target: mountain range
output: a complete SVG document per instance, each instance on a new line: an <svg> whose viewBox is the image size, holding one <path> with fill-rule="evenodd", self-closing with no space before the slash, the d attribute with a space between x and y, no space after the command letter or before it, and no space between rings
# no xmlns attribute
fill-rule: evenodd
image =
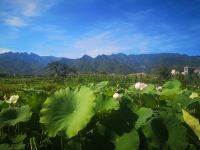
<svg viewBox="0 0 200 150"><path fill-rule="evenodd" d="M62 57L44 56L40 56L36 54L32 53L28 54L29 53L19 53L9 52L0 54L0 73L12 74L27 75L35 75L46 74L48 71L48 63L52 62L57 61L67 64L72 67L74 67L80 72L97 72L101 73L105 72L110 73L126 74L144 72L149 73L153 73L159 69L164 67L181 69L185 66L189 66L198 67L200 66L200 56L190 56L181 54L171 53L151 54L147 54L133 55L135 54L127 55L122 53L109 55L98 55L97 57L93 58L85 54L82 58L72 59Z"/></svg>

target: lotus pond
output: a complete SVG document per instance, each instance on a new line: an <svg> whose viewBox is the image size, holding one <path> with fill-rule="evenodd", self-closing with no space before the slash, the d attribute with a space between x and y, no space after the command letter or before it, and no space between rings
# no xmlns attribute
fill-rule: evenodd
<svg viewBox="0 0 200 150"><path fill-rule="evenodd" d="M127 86L115 85L107 81L96 83L90 83L74 86L57 86L53 91L22 88L21 90L11 91L7 93L0 91L3 93L0 99L0 150L21 150L25 149L30 150L53 150L57 149L64 150L154 150L158 149L183 150L196 150L200 149L200 126L199 122L200 116L200 90L192 90L184 88L178 80L170 80L162 84L132 83Z"/></svg>

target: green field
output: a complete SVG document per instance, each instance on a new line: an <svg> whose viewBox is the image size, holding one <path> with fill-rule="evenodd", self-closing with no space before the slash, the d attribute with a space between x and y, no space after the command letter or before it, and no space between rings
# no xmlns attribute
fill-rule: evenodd
<svg viewBox="0 0 200 150"><path fill-rule="evenodd" d="M146 149L153 150L159 149L182 150L194 150L200 148L200 126L199 122L200 114L200 91L198 85L199 79L192 77L178 77L165 80L159 77L152 75L127 75L105 74L77 74L75 75L70 75L65 78L47 77L15 77L0 78L0 150L18 150L26 149L37 150L53 150L57 149L66 150L140 150ZM136 85L137 82L143 82ZM159 90L158 86L161 86Z"/></svg>

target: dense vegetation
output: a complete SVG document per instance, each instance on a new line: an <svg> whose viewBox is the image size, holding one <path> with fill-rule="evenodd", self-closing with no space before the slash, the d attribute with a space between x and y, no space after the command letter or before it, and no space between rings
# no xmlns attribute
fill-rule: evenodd
<svg viewBox="0 0 200 150"><path fill-rule="evenodd" d="M66 79L60 78L41 78L37 77L23 78L0 78L0 150L17 149L29 149L33 150L40 149L95 150L107 150L152 149L170 149L174 150L191 149L200 149L200 127L199 123L200 113L200 91L197 82L199 78L195 76L187 77L178 76L166 82L161 76L156 77L151 75L145 76L127 75L89 74L68 75ZM139 81L141 83L134 84Z"/></svg>

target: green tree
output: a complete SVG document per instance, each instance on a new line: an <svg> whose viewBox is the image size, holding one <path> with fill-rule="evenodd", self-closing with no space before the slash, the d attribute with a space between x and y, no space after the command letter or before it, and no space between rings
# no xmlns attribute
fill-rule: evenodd
<svg viewBox="0 0 200 150"><path fill-rule="evenodd" d="M69 74L71 73L75 73L77 72L75 68L70 67L66 64L56 61L48 64L49 69L53 72L55 76L64 77L65 77Z"/></svg>
<svg viewBox="0 0 200 150"><path fill-rule="evenodd" d="M158 74L160 78L164 79L168 79L170 76L170 69L167 67L162 67L158 69Z"/></svg>

